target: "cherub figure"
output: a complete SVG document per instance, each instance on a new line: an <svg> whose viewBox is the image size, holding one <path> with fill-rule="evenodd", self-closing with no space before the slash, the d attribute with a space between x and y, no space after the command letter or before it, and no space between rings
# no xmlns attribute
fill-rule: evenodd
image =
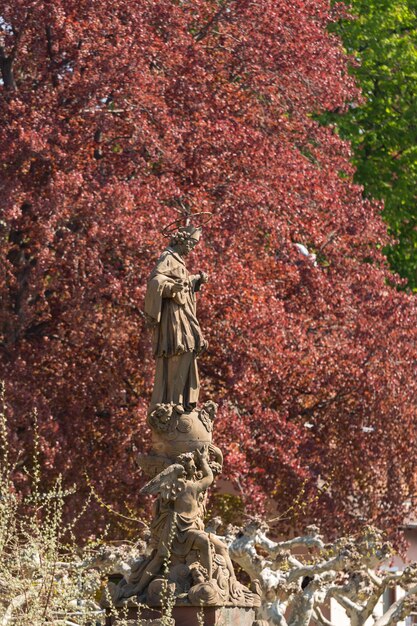
<svg viewBox="0 0 417 626"><path fill-rule="evenodd" d="M153 428L158 432L166 432L170 430L172 425L172 421L171 419L173 412L173 405L160 403L155 406L148 416L149 425Z"/></svg>
<svg viewBox="0 0 417 626"><path fill-rule="evenodd" d="M200 564L196 563L191 568L192 586L188 593L188 597L192 605L216 606L221 605L223 601L221 591L215 580L207 580L207 571Z"/></svg>
<svg viewBox="0 0 417 626"><path fill-rule="evenodd" d="M218 406L214 401L208 400L198 412L199 418L205 427L208 432L212 432L213 428L213 423L217 413Z"/></svg>
<svg viewBox="0 0 417 626"><path fill-rule="evenodd" d="M200 562L207 572L208 581L213 579L212 548L224 558L230 574L230 590L239 593L239 588L225 543L216 536L205 531L203 522L205 493L213 481L213 474L208 462L209 450L208 446L204 446L201 450L197 450L193 453L185 453L179 456L176 462L161 472L142 489L143 493L159 495L156 505L156 513L151 528L151 546L153 550L150 558L130 577L129 581L118 589L118 600L142 593L153 578L159 574L165 562L172 555L184 560L192 550L198 551ZM199 473L194 459L198 461Z"/></svg>

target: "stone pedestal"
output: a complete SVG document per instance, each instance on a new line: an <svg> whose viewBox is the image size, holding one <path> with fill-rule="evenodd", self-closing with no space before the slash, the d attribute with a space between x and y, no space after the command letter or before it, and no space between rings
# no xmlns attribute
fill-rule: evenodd
<svg viewBox="0 0 417 626"><path fill-rule="evenodd" d="M172 617L172 625L179 626L202 626L201 616L202 617L204 626L252 626L255 619L255 611L251 608L244 608L228 606L218 607L206 607L178 606L173 608ZM146 626L158 626L162 623L161 620L162 614L160 610L147 608L141 609L139 613L137 608L131 607L128 613L129 626L135 626L139 624ZM116 618L109 615L106 620L106 626L117 626L118 622Z"/></svg>

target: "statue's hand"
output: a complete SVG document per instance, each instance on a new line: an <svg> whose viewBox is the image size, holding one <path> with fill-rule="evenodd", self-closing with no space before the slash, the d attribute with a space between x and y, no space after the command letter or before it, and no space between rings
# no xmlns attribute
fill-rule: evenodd
<svg viewBox="0 0 417 626"><path fill-rule="evenodd" d="M203 284L207 283L209 279L208 274L202 271L200 271L199 274L200 274L200 278L201 284Z"/></svg>
<svg viewBox="0 0 417 626"><path fill-rule="evenodd" d="M182 292L184 289L184 284L181 282L175 282L171 287L171 295L174 296L178 293Z"/></svg>
<svg viewBox="0 0 417 626"><path fill-rule="evenodd" d="M195 454L197 458L198 461L200 461L208 459L209 453L209 447L208 445L204 445L201 449L197 449L195 450Z"/></svg>
<svg viewBox="0 0 417 626"><path fill-rule="evenodd" d="M197 356L199 356L205 352L207 351L209 343L203 338L199 349L197 353Z"/></svg>

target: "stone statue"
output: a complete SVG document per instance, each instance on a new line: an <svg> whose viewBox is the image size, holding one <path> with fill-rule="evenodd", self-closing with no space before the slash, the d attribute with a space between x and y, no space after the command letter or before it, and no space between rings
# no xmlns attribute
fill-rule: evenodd
<svg viewBox="0 0 417 626"><path fill-rule="evenodd" d="M209 540L205 532L202 518L203 494L213 481L213 475L207 463L207 450L203 448L203 452L196 451L196 456L200 459L203 472L201 479L196 480L196 467L193 453L185 453L179 457L177 462L161 472L143 488L142 492L154 495L159 495L154 519L151 526L152 539L150 545L154 548L153 557L135 586L124 589L124 594L135 595L140 594L150 581L156 576L171 553L185 557L193 549L200 551L201 563L207 568L211 568Z"/></svg>
<svg viewBox="0 0 417 626"><path fill-rule="evenodd" d="M204 272L190 276L183 260L201 239L201 229L189 225L178 228L150 274L145 301L145 313L153 329L153 347L156 360L155 382L148 414L148 423L152 432L152 448L149 454L138 456L138 463L151 478L141 491L156 497L148 554L135 562L129 575L116 586L109 587L113 600L121 605L129 598L136 597L138 602L159 605L164 592L174 594L176 606L221 606L249 608L259 606L260 596L237 581L226 541L204 527L207 491L222 470L223 454L212 442L213 432L218 405L211 400L198 407L200 385L196 360L207 346L202 334L196 314L195 294L208 279Z"/></svg>
<svg viewBox="0 0 417 626"><path fill-rule="evenodd" d="M158 260L149 277L145 301L145 314L149 323L153 328L153 347L156 364L155 382L151 402L151 409L160 404L172 404L179 413L195 407L198 401L200 386L197 365L197 358L205 349L207 345L203 337L196 314L196 299L195 294L208 279L207 274L200 272L195 275L189 275L184 259L199 242L201 235L201 229L188 226L179 229L172 237L170 243Z"/></svg>

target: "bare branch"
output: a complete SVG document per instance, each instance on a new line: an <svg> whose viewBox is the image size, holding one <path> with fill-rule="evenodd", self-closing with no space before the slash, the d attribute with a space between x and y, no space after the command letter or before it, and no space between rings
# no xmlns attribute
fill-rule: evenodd
<svg viewBox="0 0 417 626"><path fill-rule="evenodd" d="M403 597L396 601L384 615L375 622L374 626L395 626L415 609L417 605L417 584L408 590Z"/></svg>
<svg viewBox="0 0 417 626"><path fill-rule="evenodd" d="M313 612L313 616L315 620L319 622L322 626L335 626L335 624L334 624L326 618L324 616L320 608L321 607L316 606Z"/></svg>
<svg viewBox="0 0 417 626"><path fill-rule="evenodd" d="M346 558L344 554L340 554L324 562L308 565L304 565L291 571L288 577L289 582L294 582L299 578L308 576L312 577L318 574L331 571L341 571L346 565Z"/></svg>

